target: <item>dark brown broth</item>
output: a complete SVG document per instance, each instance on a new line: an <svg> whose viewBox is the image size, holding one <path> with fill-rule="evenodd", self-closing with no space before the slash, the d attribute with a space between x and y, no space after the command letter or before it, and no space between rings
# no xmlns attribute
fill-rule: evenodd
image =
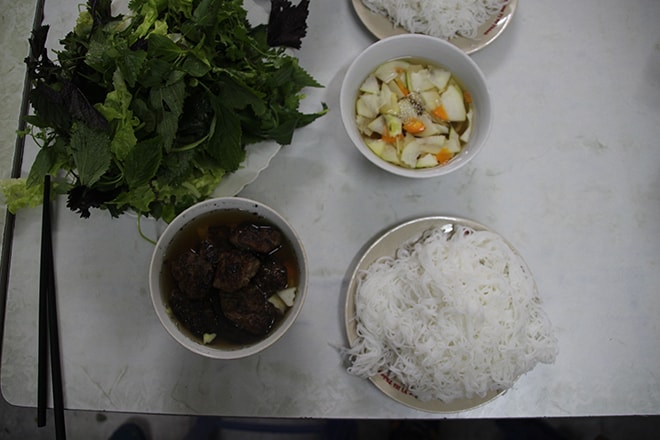
<svg viewBox="0 0 660 440"><path fill-rule="evenodd" d="M170 259L191 249L198 249L200 244L205 238L209 227L218 226L235 226L241 223L248 222L258 226L266 226L280 229L256 213L239 210L224 210L204 214L189 222L179 230L166 251L160 277L161 284L166 294L166 299L169 308L169 299L175 285L170 273L169 264ZM239 340L230 339L225 335L217 334L215 339L210 344L203 344L202 340L191 332L170 312L170 316L180 330L190 338L204 345L221 348L237 348L256 343L268 337L286 317L290 309L288 309L273 325L269 333L258 337L242 334ZM284 231L282 231L283 241L282 246L270 255L286 267L288 272L288 287L298 286L299 280L299 268L294 249Z"/></svg>

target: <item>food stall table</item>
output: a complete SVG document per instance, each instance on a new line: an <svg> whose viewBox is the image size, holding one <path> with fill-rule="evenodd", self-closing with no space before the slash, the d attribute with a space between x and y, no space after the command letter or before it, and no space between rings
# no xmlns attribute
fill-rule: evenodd
<svg viewBox="0 0 660 440"><path fill-rule="evenodd" d="M268 204L284 215L299 232L308 254L310 271L309 296L295 325L278 343L258 356L232 361L210 360L187 351L166 334L152 309L147 276L153 245L138 235L136 216L113 217L95 210L90 219L81 219L59 200L54 209L54 239L65 405L69 409L171 414L313 418L489 418L660 414L660 149L660 4L655 0L558 2L520 2L508 28L492 43L471 55L485 74L492 95L494 122L487 145L474 161L453 174L431 180L394 177L365 161L346 135L339 112L339 93L344 73L353 58L376 39L361 23L350 1L311 1L307 35L300 50L291 51L324 88L307 90L302 109L315 112L323 101L331 108L327 115L295 133L292 144L281 148L263 171L237 194ZM346 346L344 306L350 273L366 247L382 233L404 221L430 215L450 215L476 220L499 232L519 250L531 269L560 345L555 364L541 364L520 378L511 389L486 404L465 411L438 414L409 408L387 397L369 381L348 374L340 349ZM37 208L19 211L7 241L12 246L3 263L7 276L0 382L3 398L12 405L36 406L38 284L41 211ZM46 0L44 22L51 25L50 47L74 25L79 2ZM245 0L253 20L265 20L270 2ZM157 237L164 223L143 218L141 228L148 237ZM27 172L36 148L27 141L23 169ZM13 139L13 131L2 135Z"/></svg>

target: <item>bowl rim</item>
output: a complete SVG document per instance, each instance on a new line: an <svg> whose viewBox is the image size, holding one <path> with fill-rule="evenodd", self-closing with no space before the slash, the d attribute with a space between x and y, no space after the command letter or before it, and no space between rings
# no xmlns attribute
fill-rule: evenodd
<svg viewBox="0 0 660 440"><path fill-rule="evenodd" d="M358 54L348 67L344 76L340 90L340 106L341 118L346 132L354 145L364 157L380 168L393 174L411 178L428 178L442 176L457 170L465 165L481 152L491 132L493 120L492 104L489 87L485 76L478 64L466 53L447 41L436 37L419 34L400 34L381 39L371 44ZM409 49L402 53L398 50L389 49L391 45L400 41L408 41L423 44L425 48L431 46L440 48L453 61L457 60L471 71L469 78L459 77L462 82L473 82L478 85L481 93L476 96L475 90L470 90L477 103L474 108L478 132L472 135L473 140L478 135L478 142L468 144L469 149L464 149L447 164L428 168L415 169L402 167L388 162L379 157L368 148L357 131L354 120L354 103L357 96L357 88L353 89L351 84L358 84L372 71L380 64L388 60L409 57L419 58L442 64L434 59L433 54L429 55L428 50L423 53L410 53ZM385 57L377 64L367 67L363 62L364 58L373 53L386 52L386 47L393 53L389 56ZM449 65L447 68L454 74L453 70ZM416 48L413 52L420 50Z"/></svg>
<svg viewBox="0 0 660 440"><path fill-rule="evenodd" d="M306 298L308 287L308 260L306 250L298 233L284 216L269 206L256 200L243 197L227 196L206 199L187 208L178 215L168 224L160 235L153 250L149 266L149 292L153 308L161 325L174 340L189 351L209 358L227 360L244 358L259 353L273 345L280 340L298 318ZM290 241L296 255L300 272L295 303L286 316L272 332L256 343L229 349L223 349L213 346L205 345L192 339L181 331L175 321L167 312L167 307L160 289L160 282L162 263L172 240L179 231L201 214L217 211L237 209L257 214L276 225Z"/></svg>

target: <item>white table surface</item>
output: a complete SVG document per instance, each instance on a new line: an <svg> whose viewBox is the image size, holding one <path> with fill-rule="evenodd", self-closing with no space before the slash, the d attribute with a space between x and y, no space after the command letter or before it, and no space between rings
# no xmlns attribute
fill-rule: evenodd
<svg viewBox="0 0 660 440"><path fill-rule="evenodd" d="M660 413L660 2L654 0L521 1L510 27L493 44L472 55L487 77L496 114L487 146L473 162L452 175L432 180L410 180L385 174L363 159L351 144L341 125L337 95L349 61L375 40L355 17L349 0L312 0L308 34L298 55L303 66L327 87L308 91L304 109L314 110L324 100L331 109L328 115L296 133L293 144L282 149L256 181L239 193L263 202L285 214L305 242L311 270L308 301L292 330L275 346L258 356L238 361L213 361L188 352L166 334L151 307L146 273L152 246L137 235L135 217L112 219L102 211L83 221L60 204L55 209L55 245L66 408L157 413L260 416L377 418L574 416ZM463 412L437 415L414 410L389 399L368 381L347 374L336 347L345 345L343 310L348 275L364 248L383 231L404 221L426 215L450 215L474 219L498 231L518 248L531 268L559 340L559 356L553 365L540 365L517 381L512 389L486 405ZM32 406L36 403L37 309L40 209L21 211L16 220L9 277L0 381L3 396L10 404ZM62 35L75 22L77 0L47 0L47 21ZM164 225L147 221L143 229L155 236ZM268 2L257 0L257 11L264 12Z"/></svg>

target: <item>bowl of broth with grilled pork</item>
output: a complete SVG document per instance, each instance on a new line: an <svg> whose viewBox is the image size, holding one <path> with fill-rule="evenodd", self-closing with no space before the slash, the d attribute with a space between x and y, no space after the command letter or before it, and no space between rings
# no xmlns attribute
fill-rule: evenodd
<svg viewBox="0 0 660 440"><path fill-rule="evenodd" d="M307 257L299 237L288 221L273 209L257 201L238 197L224 197L205 201L195 205L180 214L168 225L159 239L152 255L149 281L152 301L159 320L171 336L187 349L204 356L220 359L237 359L258 353L276 343L292 325L301 311L307 290Z"/></svg>

